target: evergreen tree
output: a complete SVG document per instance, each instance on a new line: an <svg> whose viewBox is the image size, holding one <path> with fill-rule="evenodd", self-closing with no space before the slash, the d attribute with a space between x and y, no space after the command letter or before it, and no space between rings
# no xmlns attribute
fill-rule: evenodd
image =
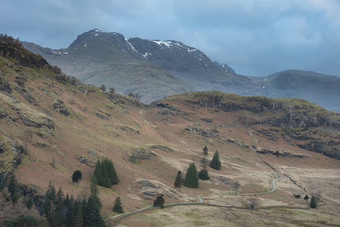
<svg viewBox="0 0 340 227"><path fill-rule="evenodd" d="M192 188L198 188L199 184L199 179L197 175L197 171L196 167L194 163L191 163L187 171L184 183L184 186Z"/></svg>
<svg viewBox="0 0 340 227"><path fill-rule="evenodd" d="M90 197L89 197L86 205L87 205L85 213L86 218L83 221L83 226L88 227L103 227L104 225L103 219L102 218L100 214L100 207L98 204L97 197L94 195L90 195Z"/></svg>
<svg viewBox="0 0 340 227"><path fill-rule="evenodd" d="M94 175L97 179L97 184L101 186L110 188L111 186L119 183L119 179L115 169L112 161L107 159L104 159L102 162L98 161L95 168Z"/></svg>
<svg viewBox="0 0 340 227"><path fill-rule="evenodd" d="M102 168L104 169L104 173L106 177L110 179L112 185L115 185L119 183L119 179L115 169L112 161L107 159L104 159L102 163Z"/></svg>
<svg viewBox="0 0 340 227"><path fill-rule="evenodd" d="M82 174L81 171L77 170L73 173L72 177L72 181L74 184L74 182L78 183L82 178Z"/></svg>
<svg viewBox="0 0 340 227"><path fill-rule="evenodd" d="M122 213L124 212L122 206L121 202L120 197L117 197L115 200L114 204L113 211L117 213Z"/></svg>
<svg viewBox="0 0 340 227"><path fill-rule="evenodd" d="M153 206L156 207L164 208L164 204L165 200L164 199L163 194L159 195L156 197L156 201L155 199L154 202Z"/></svg>
<svg viewBox="0 0 340 227"><path fill-rule="evenodd" d="M176 188L179 188L180 191L180 188L182 181L181 171L178 171L174 184L175 189Z"/></svg>
<svg viewBox="0 0 340 227"><path fill-rule="evenodd" d="M46 201L47 200L54 202L55 202L56 198L56 190L53 184L51 183L53 182L49 182L48 188L45 194Z"/></svg>
<svg viewBox="0 0 340 227"><path fill-rule="evenodd" d="M199 179L204 180L209 180L210 179L208 174L208 170L206 169L201 169L200 173L199 174Z"/></svg>
<svg viewBox="0 0 340 227"><path fill-rule="evenodd" d="M208 155L208 149L206 145L203 150L203 155L206 156Z"/></svg>
<svg viewBox="0 0 340 227"><path fill-rule="evenodd" d="M60 186L56 195L56 200L55 198L54 205L55 203L56 208L61 209L63 205L64 201L64 194L61 187Z"/></svg>
<svg viewBox="0 0 340 227"><path fill-rule="evenodd" d="M212 161L211 161L209 166L214 169L219 170L221 169L221 163L219 157L219 156L217 149L213 157Z"/></svg>
<svg viewBox="0 0 340 227"><path fill-rule="evenodd" d="M8 190L10 194L10 198L13 204L13 207L17 202L19 198L19 194L17 186L17 184L14 173L11 176L9 183L7 187L8 187Z"/></svg>
<svg viewBox="0 0 340 227"><path fill-rule="evenodd" d="M0 192L4 191L3 190L6 186L6 180L3 174L0 174Z"/></svg>
<svg viewBox="0 0 340 227"><path fill-rule="evenodd" d="M65 221L66 227L72 227L73 225L73 218L72 216L73 204L68 194L67 194L64 200L63 205L64 210L62 211L63 215L62 215Z"/></svg>
<svg viewBox="0 0 340 227"><path fill-rule="evenodd" d="M79 203L80 202L76 201L75 202L73 206L72 213L72 227L83 227L83 219L82 208Z"/></svg>
<svg viewBox="0 0 340 227"><path fill-rule="evenodd" d="M313 208L317 208L317 200L315 196L312 196L310 203L310 207Z"/></svg>
<svg viewBox="0 0 340 227"><path fill-rule="evenodd" d="M29 195L27 202L26 201L26 206L30 211L33 205L33 201L31 197Z"/></svg>
<svg viewBox="0 0 340 227"><path fill-rule="evenodd" d="M97 185L97 177L95 176L93 176L91 181L90 188L90 193L93 195L98 195L99 191Z"/></svg>

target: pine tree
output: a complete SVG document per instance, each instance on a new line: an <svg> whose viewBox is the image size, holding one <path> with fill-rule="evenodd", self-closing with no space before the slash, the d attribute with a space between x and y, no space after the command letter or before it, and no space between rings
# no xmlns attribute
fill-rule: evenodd
<svg viewBox="0 0 340 227"><path fill-rule="evenodd" d="M59 187L59 189L56 195L56 199L55 199L54 203L57 209L61 209L63 205L64 201L64 194L61 187Z"/></svg>
<svg viewBox="0 0 340 227"><path fill-rule="evenodd" d="M104 223L102 218L100 214L100 207L98 203L98 197L94 195L90 195L87 202L86 215L87 216L86 221L84 220L83 226L87 226L91 227L93 226L100 227L104 226ZM84 218L84 215L83 216Z"/></svg>
<svg viewBox="0 0 340 227"><path fill-rule="evenodd" d="M110 188L111 186L119 183L119 179L115 169L112 161L107 159L104 159L102 162L98 161L95 168L94 175L97 179L97 183L101 186Z"/></svg>
<svg viewBox="0 0 340 227"><path fill-rule="evenodd" d="M56 190L53 184L51 183L53 182L49 182L48 188L45 194L46 200L48 200L54 202L56 199Z"/></svg>
<svg viewBox="0 0 340 227"><path fill-rule="evenodd" d="M14 173L11 176L9 183L7 187L8 187L8 190L10 194L10 198L13 204L13 206L16 204L19 198L19 194L17 186L17 184Z"/></svg>
<svg viewBox="0 0 340 227"><path fill-rule="evenodd" d="M73 206L72 213L72 227L83 227L83 219L82 208L79 203L80 202L76 201L75 202Z"/></svg>
<svg viewBox="0 0 340 227"><path fill-rule="evenodd" d="M74 184L74 182L78 183L82 178L82 173L78 170L77 170L73 173L72 177L72 181Z"/></svg>
<svg viewBox="0 0 340 227"><path fill-rule="evenodd" d="M181 171L178 171L174 184L175 189L176 188L179 188L180 191L180 188L182 181Z"/></svg>
<svg viewBox="0 0 340 227"><path fill-rule="evenodd" d="M112 161L107 159L104 159L102 163L102 168L104 169L104 173L106 177L110 179L112 185L118 184L119 182L118 176L114 167L114 165Z"/></svg>
<svg viewBox="0 0 340 227"><path fill-rule="evenodd" d="M199 174L199 179L204 180L209 180L210 179L208 174L208 170L206 169L201 169L200 173Z"/></svg>
<svg viewBox="0 0 340 227"><path fill-rule="evenodd" d="M196 167L194 163L191 163L187 171L184 183L184 186L192 188L198 188L199 184L199 179L197 175L197 171Z"/></svg>
<svg viewBox="0 0 340 227"><path fill-rule="evenodd" d="M6 180L3 174L0 174L0 192L4 191L3 190L6 186Z"/></svg>
<svg viewBox="0 0 340 227"><path fill-rule="evenodd" d="M206 156L208 155L208 149L206 145L203 150L203 155Z"/></svg>
<svg viewBox="0 0 340 227"><path fill-rule="evenodd" d="M212 161L211 161L209 166L214 169L219 170L221 169L221 163L219 157L219 156L217 149L213 157Z"/></svg>
<svg viewBox="0 0 340 227"><path fill-rule="evenodd" d="M315 196L312 196L310 203L310 207L313 208L317 208L317 200Z"/></svg>
<svg viewBox="0 0 340 227"><path fill-rule="evenodd" d="M156 199L155 201L154 199L154 203L153 206L156 207L164 208L164 204L165 200L164 199L163 194L161 194L157 196Z"/></svg>
<svg viewBox="0 0 340 227"><path fill-rule="evenodd" d="M122 206L121 202L120 197L117 197L115 200L114 204L113 211L117 213L122 213L124 212Z"/></svg>
<svg viewBox="0 0 340 227"><path fill-rule="evenodd" d="M26 203L26 206L30 211L33 205L33 201L31 197L29 195L29 197Z"/></svg>

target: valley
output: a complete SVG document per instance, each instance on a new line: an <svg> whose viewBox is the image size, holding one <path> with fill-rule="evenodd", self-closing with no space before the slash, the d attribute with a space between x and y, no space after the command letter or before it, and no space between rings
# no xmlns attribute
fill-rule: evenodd
<svg viewBox="0 0 340 227"><path fill-rule="evenodd" d="M45 192L50 181L57 188L61 187L65 193L73 194L75 198L87 198L90 193L90 184L97 160L106 158L113 161L120 183L109 188L98 186L100 200L102 204L101 214L104 219L117 215L112 209L115 200L119 195L125 212L137 210L153 204L157 195L164 194L166 208L149 210L123 219L117 226L286 226L336 226L340 224L340 167L339 163L340 147L340 114L329 111L313 103L299 99L280 99L257 96L243 96L215 91L192 92L168 96L146 105L131 97L105 91L93 85L87 85L76 79L68 76L51 66L41 57L22 48L2 42L0 64L0 171L4 176L14 172L19 183L32 189L28 195L37 198ZM207 159L210 163L216 150L221 162L221 171L207 166L210 180L200 180L198 189L181 186L180 190L173 187L178 170L185 174L190 164L194 163L199 172L202 167L203 149L206 145L208 149ZM39 215L36 209L27 210L22 203L26 196L22 195L15 207L2 195L0 199L0 220L14 218L21 214L30 215L46 222L45 217ZM197 203L200 195L205 205L198 205L166 207L167 203ZM80 170L84 176L79 183L72 182L71 175L76 170ZM318 209L308 208L311 196L318 197ZM277 179L275 192L271 193L273 179ZM253 201L255 209L248 208ZM223 207L212 207L207 204L219 205ZM309 196L308 201L304 200L305 195ZM35 205L40 203L35 199ZM110 226L110 221L105 223Z"/></svg>

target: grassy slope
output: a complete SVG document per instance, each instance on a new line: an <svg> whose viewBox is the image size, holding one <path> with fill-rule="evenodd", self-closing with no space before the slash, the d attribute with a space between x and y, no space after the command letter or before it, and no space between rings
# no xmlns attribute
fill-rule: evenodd
<svg viewBox="0 0 340 227"><path fill-rule="evenodd" d="M210 181L200 183L200 188L195 190L184 188L177 194L181 201L196 200L197 194L203 194L205 200L212 202L227 202L241 206L243 198L234 195L229 185L223 183L220 177L225 177L233 181L238 180L241 184L241 192L248 192L270 188L269 182L275 174L263 161L270 163L282 173L288 174L311 193L316 193L320 191L314 184L322 178L325 185L323 190L325 205L322 211L329 211L329 206L334 206L333 211L339 210L339 204L335 201L340 198L340 192L333 187L339 188L339 161L298 148L294 139L283 137L279 131L275 135L275 142L257 131L267 127L259 125L244 126L239 117L263 117L248 111L223 112L212 108L206 108L187 101L195 99L193 95L198 94L202 95L213 94L221 95L230 101L243 103L245 97L224 94L216 92L210 93L192 93L170 97L161 101L187 114L182 116L173 110L164 115L164 108L152 107L145 107L126 97L116 95L111 100L98 88L84 85L76 86L69 83L63 84L55 80L56 74L47 69L28 68L13 64L11 60L1 58L1 67L12 88L19 86L15 83L15 75L23 75L26 79L25 88L37 101L39 105L35 106L29 103L14 89L9 97L2 91L1 106L9 115L1 120L1 136L7 134L25 146L27 153L16 171L18 180L35 188L42 192L46 189L49 181L53 182L57 188L61 186L65 192L81 196L89 193L89 184L94 168L78 162L77 157L84 156L92 163L102 156L112 159L122 183L109 189L100 188L100 196L103 203L103 216L114 215L111 210L115 197L120 195L125 210L129 211L150 204L150 200L144 200L140 192L144 189L135 181L143 178L160 182L169 187L173 186L174 179L178 170L185 172L190 162L195 161L198 168L204 146L208 144L209 150L208 160L212 157L214 151L219 150L222 163L222 170L218 171L208 168L211 177ZM301 189L285 178L278 186L280 191L272 196L260 196L264 205L280 204L304 206L304 202L293 198L292 193L304 194ZM37 128L24 125L19 116L25 110L23 102L27 105L32 114L32 118L44 115L55 123L54 131L45 127ZM310 157L302 160L295 158L278 158L267 155L259 155L252 149L245 147L250 145L271 149L284 149L290 152L307 155ZM128 161L129 154L137 147L149 148L158 155L150 160L144 160L134 163ZM71 114L67 117L55 111L52 106L56 99L62 99ZM208 131L217 130L217 137L203 137L195 132L186 130L189 127L197 127ZM77 169L82 170L84 178L78 185L71 183L71 175ZM168 152L151 145L162 145L171 147L176 151ZM155 222L154 216L144 221L146 226ZM336 138L340 136L337 130L328 135ZM317 173L316 177L306 174L306 170ZM99 118L97 114L107 116L107 120ZM231 217L219 217L219 221L227 219ZM175 201L166 196L166 202ZM44 139L37 134L47 134ZM211 123L202 120L202 118L210 119ZM234 143L226 141L233 138ZM83 93L84 89L92 91Z"/></svg>

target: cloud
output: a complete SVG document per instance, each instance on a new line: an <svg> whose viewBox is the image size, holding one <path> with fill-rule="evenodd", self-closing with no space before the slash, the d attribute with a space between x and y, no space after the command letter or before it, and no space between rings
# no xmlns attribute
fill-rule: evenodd
<svg viewBox="0 0 340 227"><path fill-rule="evenodd" d="M32 41L44 46L55 48L67 47L79 34L94 28L98 28L104 31L112 31L119 32L128 37L138 37L150 39L167 39L178 40L202 50L212 59L228 64L240 73L250 75L267 75L282 70L293 68L307 70L313 70L324 73L340 75L340 67L336 59L340 59L340 2L335 0L214 0L188 0L184 1L176 0L100 0L96 1L82 0L65 1L51 0L1 0L0 5L0 25L2 32L18 37L23 40Z"/></svg>

